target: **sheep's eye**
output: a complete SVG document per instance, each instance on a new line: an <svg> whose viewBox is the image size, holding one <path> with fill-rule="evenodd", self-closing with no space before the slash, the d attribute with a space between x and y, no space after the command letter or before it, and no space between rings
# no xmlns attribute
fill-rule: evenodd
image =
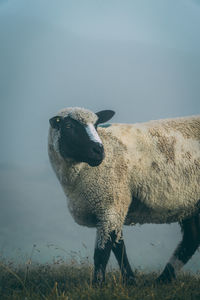
<svg viewBox="0 0 200 300"><path fill-rule="evenodd" d="M72 128L72 124L68 123L67 123L65 127L68 129Z"/></svg>
<svg viewBox="0 0 200 300"><path fill-rule="evenodd" d="M56 122L59 123L60 122L60 118L56 118Z"/></svg>

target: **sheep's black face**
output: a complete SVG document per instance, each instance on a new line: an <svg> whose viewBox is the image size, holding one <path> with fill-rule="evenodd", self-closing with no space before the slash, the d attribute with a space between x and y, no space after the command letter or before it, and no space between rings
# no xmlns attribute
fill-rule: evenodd
<svg viewBox="0 0 200 300"><path fill-rule="evenodd" d="M104 157L104 148L99 136L94 125L91 124L87 125L80 124L79 122L69 117L62 118L58 116L51 119L50 122L54 129L56 125L56 128L59 132L59 138L58 142L59 146L59 152L63 158L71 158L78 162L85 162L92 166L98 166L103 161Z"/></svg>
<svg viewBox="0 0 200 300"><path fill-rule="evenodd" d="M92 123L85 125L82 124L76 120L68 116L66 117L57 116L50 119L50 124L52 128L58 130L59 139L58 140L58 146L60 154L63 158L71 158L78 162L85 162L92 166L99 166L105 157L103 144L97 132L97 126L98 124L106 122L111 119L115 112L111 110L105 110L97 113L96 114L98 118L96 124L93 125Z"/></svg>

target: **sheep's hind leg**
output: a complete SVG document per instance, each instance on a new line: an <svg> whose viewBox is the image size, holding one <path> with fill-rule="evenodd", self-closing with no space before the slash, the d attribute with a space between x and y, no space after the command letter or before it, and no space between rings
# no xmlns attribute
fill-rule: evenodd
<svg viewBox="0 0 200 300"><path fill-rule="evenodd" d="M176 276L176 272L182 268L188 261L190 259L197 249L200 243L200 219L199 215L195 215L194 217L187 219L183 220L180 224L182 231L183 236L182 239L171 258L165 267L161 275L157 278L156 282L158 283L165 282L163 283L171 282Z"/></svg>
<svg viewBox="0 0 200 300"><path fill-rule="evenodd" d="M125 244L122 235L120 239L120 240L116 242L116 235L113 231L112 236L113 243L112 246L112 250L117 260L122 274L123 282L126 284L135 284L135 276L132 270L127 256Z"/></svg>

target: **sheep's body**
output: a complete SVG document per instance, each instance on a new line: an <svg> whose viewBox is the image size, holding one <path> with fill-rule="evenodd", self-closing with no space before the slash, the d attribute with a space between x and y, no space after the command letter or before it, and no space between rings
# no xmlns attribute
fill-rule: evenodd
<svg viewBox="0 0 200 300"><path fill-rule="evenodd" d="M193 117L154 121L137 124L113 124L106 128L99 128L98 132L105 146L106 157L100 166L93 168L84 163L76 164L66 162L51 148L49 152L51 160L69 202L69 209L77 223L87 226L96 226L99 218L99 214L105 210L111 210L121 222L127 225L134 223L167 223L176 222L189 216L199 209L198 204L200 197L200 117ZM50 140L52 130L50 128Z"/></svg>
<svg viewBox="0 0 200 300"><path fill-rule="evenodd" d="M106 128L98 127L98 133L104 145L106 156L103 162L97 167L93 168L85 163L76 163L71 160L64 160L55 149L55 134L54 129L50 128L49 137L49 156L53 167L67 197L69 209L75 220L78 224L98 228L97 241L98 246L103 248L111 232L115 232L119 241L123 224L128 225L139 223L168 223L180 221L192 216L199 211L200 193L200 115L182 118L170 119L134 124L112 124Z"/></svg>

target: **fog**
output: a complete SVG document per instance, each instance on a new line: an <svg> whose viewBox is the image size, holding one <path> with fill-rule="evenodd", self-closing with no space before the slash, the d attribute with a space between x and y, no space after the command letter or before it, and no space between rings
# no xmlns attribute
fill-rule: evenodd
<svg viewBox="0 0 200 300"><path fill-rule="evenodd" d="M87 257L92 261L95 236L95 230L82 227L75 223L68 211L65 197L49 164L47 153L48 120L61 108L69 106L80 106L96 111L104 109L112 109L117 112L112 122L139 122L155 119L182 116L200 113L200 39L200 7L197 1L120 1L116 0L74 1L5 0L0 2L0 97L1 101L0 136L1 141L0 174L1 205L0 214L0 255L19 261L25 261L31 254L33 245L36 245L33 258L41 262L51 261L57 257L69 258L73 255ZM131 263L135 267L150 269L162 268L170 256L181 237L178 224L170 225L147 225L124 228L126 244ZM200 267L198 251L185 269L196 270Z"/></svg>

